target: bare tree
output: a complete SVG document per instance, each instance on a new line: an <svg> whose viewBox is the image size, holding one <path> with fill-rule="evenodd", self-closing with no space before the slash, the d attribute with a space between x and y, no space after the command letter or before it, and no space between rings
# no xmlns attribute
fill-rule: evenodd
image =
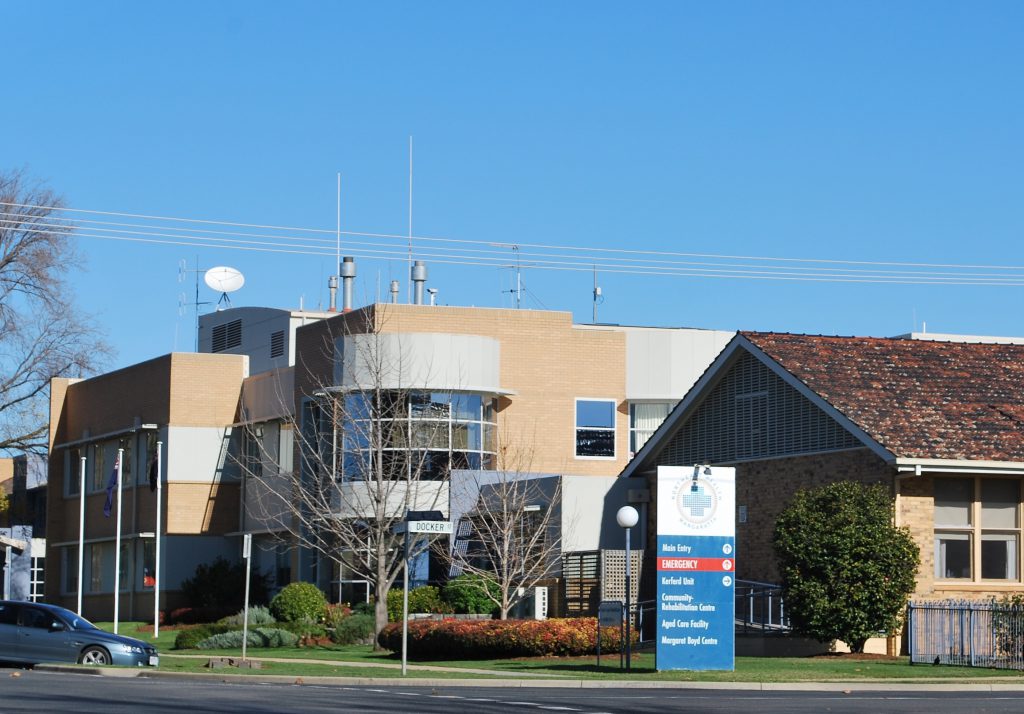
<svg viewBox="0 0 1024 714"><path fill-rule="evenodd" d="M296 469L271 471L254 465L265 461L267 453L258 446L239 461L246 477L262 495L253 501L261 521L299 547L315 551L337 565L343 576L367 581L375 596L376 633L387 624L387 594L403 568L403 535L394 532L410 511L447 510L447 479L452 457L448 422L453 396L412 386L425 383L422 375L410 367L415 360L403 352L399 333L382 332L384 306L377 305L332 320L324 340L323 364L335 365L331 379L303 365L299 367L314 375L310 386L299 388L299 403L287 418L296 442ZM426 543L416 542L411 557L426 551ZM247 431L246 441L258 443L251 426ZM340 322L341 334L333 334Z"/></svg>
<svg viewBox="0 0 1024 714"><path fill-rule="evenodd" d="M73 239L74 226L62 215L63 200L48 188L28 177L23 170L0 172L0 453L45 452L48 445L48 409L47 390L53 377L79 377L93 371L105 361L110 350L89 322L74 309L65 278L66 273L81 263Z"/></svg>
<svg viewBox="0 0 1024 714"><path fill-rule="evenodd" d="M452 504L462 502L468 510L461 519L456 532L458 539L445 554L453 572L478 576L473 582L494 603L502 619L541 582L552 577L557 570L561 548L561 481L558 475L542 475L529 472L529 454L509 443L499 447L499 467L497 471L477 471L452 482Z"/></svg>

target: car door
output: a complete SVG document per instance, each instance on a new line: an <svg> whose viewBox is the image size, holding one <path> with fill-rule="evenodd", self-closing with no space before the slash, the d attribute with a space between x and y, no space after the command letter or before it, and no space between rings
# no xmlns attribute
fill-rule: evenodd
<svg viewBox="0 0 1024 714"><path fill-rule="evenodd" d="M20 608L19 604L11 602L0 602L0 661L15 661L19 660L18 647L18 616Z"/></svg>
<svg viewBox="0 0 1024 714"><path fill-rule="evenodd" d="M73 652L69 642L69 633L65 624L51 612L45 609L26 604L22 605L19 620L18 638L19 656L22 660L33 662L60 661L76 661L78 652Z"/></svg>

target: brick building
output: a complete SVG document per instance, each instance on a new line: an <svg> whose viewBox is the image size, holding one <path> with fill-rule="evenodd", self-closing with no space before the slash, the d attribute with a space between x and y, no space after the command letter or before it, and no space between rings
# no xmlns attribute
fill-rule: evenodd
<svg viewBox="0 0 1024 714"><path fill-rule="evenodd" d="M915 598L982 597L1021 590L1021 505L1024 470L1024 345L893 338L832 337L744 332L737 334L622 474L648 478L654 490L657 465L711 464L737 468L737 577L770 583L780 580L770 539L776 518L797 490L844 479L888 485L895 499L895 524L907 527L921 550ZM648 519L648 532L653 539L656 523Z"/></svg>
<svg viewBox="0 0 1024 714"><path fill-rule="evenodd" d="M378 340L386 354L403 357L404 382L435 420L443 411L448 441L431 443L429 457L440 475L454 468L494 468L496 434L510 435L531 448L533 471L580 476L615 476L734 333L705 330L574 324L568 312L392 304L371 305L337 314L239 307L203 315L199 324L199 354L174 353L87 380L53 380L51 392L47 600L74 608L78 587L78 542L81 463L85 457L85 558L82 566L85 616L103 619L111 617L114 574L114 519L103 516L106 489L118 449L124 449L120 616L145 619L153 609L152 573L156 502L147 482L155 443L162 442L161 610L181 605L179 586L203 562L239 559L242 533L253 534L253 564L278 586L294 580L315 581L335 598L346 575L283 543L279 514L268 508L264 484L242 476L241 462L269 478L286 477L302 464L297 433L327 396L358 393L366 376L352 360L367 339Z"/></svg>

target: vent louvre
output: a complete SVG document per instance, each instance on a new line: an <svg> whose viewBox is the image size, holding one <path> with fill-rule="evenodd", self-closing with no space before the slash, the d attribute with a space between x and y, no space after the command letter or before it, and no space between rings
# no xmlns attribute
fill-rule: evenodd
<svg viewBox="0 0 1024 714"><path fill-rule="evenodd" d="M860 441L751 354L744 353L664 449L661 463L668 465L691 465L695 463L719 463L854 448L861 445Z"/></svg>
<svg viewBox="0 0 1024 714"><path fill-rule="evenodd" d="M215 353L220 352L237 347L241 346L242 325L242 321L240 319L227 323L215 326L212 330L211 351Z"/></svg>
<svg viewBox="0 0 1024 714"><path fill-rule="evenodd" d="M284 330L272 332L270 339L270 358L282 357L284 353Z"/></svg>

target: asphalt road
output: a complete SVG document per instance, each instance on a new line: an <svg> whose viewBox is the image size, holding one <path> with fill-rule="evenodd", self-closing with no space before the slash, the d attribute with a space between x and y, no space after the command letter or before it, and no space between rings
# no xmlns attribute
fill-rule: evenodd
<svg viewBox="0 0 1024 714"><path fill-rule="evenodd" d="M832 692L647 689L594 689L534 687L360 687L337 685L227 683L214 679L125 678L52 672L0 669L0 712L101 712L105 714L179 714L186 712L242 712L264 714L287 712L459 714L520 714L556 712L587 714L693 714L756 711L760 714L818 713L825 712L924 714L956 713L1007 714L1024 711L1024 692L994 692L974 691Z"/></svg>

